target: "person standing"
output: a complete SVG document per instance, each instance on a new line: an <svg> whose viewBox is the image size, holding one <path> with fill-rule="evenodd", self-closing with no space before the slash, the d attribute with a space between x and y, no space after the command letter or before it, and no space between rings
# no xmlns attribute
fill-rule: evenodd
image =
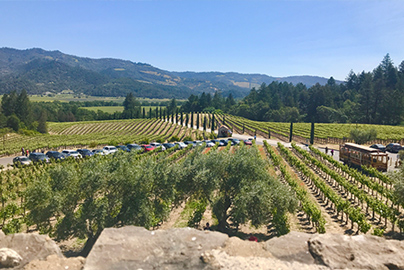
<svg viewBox="0 0 404 270"><path fill-rule="evenodd" d="M27 158L29 155L29 151L30 150L26 149L26 154Z"/></svg>
<svg viewBox="0 0 404 270"><path fill-rule="evenodd" d="M23 156L27 155L26 154L24 147L22 147L21 150Z"/></svg>
<svg viewBox="0 0 404 270"><path fill-rule="evenodd" d="M332 150L331 148L331 154L333 157L334 152L333 148Z"/></svg>
<svg viewBox="0 0 404 270"><path fill-rule="evenodd" d="M328 147L326 145L325 149L325 153L328 154Z"/></svg>

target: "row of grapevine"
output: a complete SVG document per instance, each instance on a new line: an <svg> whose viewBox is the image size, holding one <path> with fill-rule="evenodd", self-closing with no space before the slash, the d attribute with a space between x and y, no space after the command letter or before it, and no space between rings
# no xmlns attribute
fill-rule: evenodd
<svg viewBox="0 0 404 270"><path fill-rule="evenodd" d="M270 157L272 161L274 166L279 167L282 174L283 178L289 185L292 188L300 202L301 208L307 216L309 220L310 220L315 224L317 232L321 233L325 233L325 220L321 213L321 211L317 205L315 204L307 193L307 190L301 186L299 184L292 176L288 171L285 165L281 163L281 158L277 155L270 145L264 140L264 146Z"/></svg>
<svg viewBox="0 0 404 270"><path fill-rule="evenodd" d="M404 140L404 128L400 126L372 125L364 124L353 124L349 123L345 124L325 123L315 123L314 139L321 140L328 139L333 140L337 143L341 143L345 139L350 137L350 130L357 128L362 129L375 129L377 132L377 142L382 141L388 142ZM225 122L229 125L234 127L239 130L245 129L245 132L250 133L260 132L264 134L268 134L268 132L275 133L285 137L289 137L290 123L272 122L257 121L251 120L238 116L223 114L221 118L225 118ZM311 123L294 123L293 128L293 135L301 137L303 139L310 139Z"/></svg>
<svg viewBox="0 0 404 270"><path fill-rule="evenodd" d="M318 173L322 172L324 173L323 177L327 180L332 180L332 185L336 184L339 188L343 188L345 193L351 194L351 200L354 195L354 201L357 200L362 203L360 204L366 203L366 215L369 207L373 211L372 220L374 217L375 212L385 219L385 227L387 224L387 219L391 220L394 230L394 225L397 220L397 211L379 200L370 195L362 189L359 188L356 184L352 184L344 177L335 171L331 169L315 158L309 153L292 143L292 147L302 156L305 163L319 169Z"/></svg>
<svg viewBox="0 0 404 270"><path fill-rule="evenodd" d="M284 146L278 142L278 146L283 156L288 162L291 166L295 168L301 175L301 177L311 185L315 186L315 192L322 196L323 201L325 201L327 205L331 201L331 206L337 213L337 217L340 213L345 213L347 217L351 220L351 227L355 222L358 226L358 230L364 233L368 232L372 226L367 222L365 214L362 213L361 208L357 207L351 205L349 201L345 199L326 183L313 173L306 164L301 161L293 155L293 153ZM341 216L341 221L343 218L343 214Z"/></svg>

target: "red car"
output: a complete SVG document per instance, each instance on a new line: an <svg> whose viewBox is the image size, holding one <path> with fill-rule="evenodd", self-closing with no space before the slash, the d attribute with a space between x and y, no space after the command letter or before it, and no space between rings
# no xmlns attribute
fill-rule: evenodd
<svg viewBox="0 0 404 270"><path fill-rule="evenodd" d="M156 148L150 145L142 145L141 147L143 148L145 152L146 152L152 151Z"/></svg>
<svg viewBox="0 0 404 270"><path fill-rule="evenodd" d="M244 144L247 145L252 145L252 141L247 139L245 141L244 139Z"/></svg>

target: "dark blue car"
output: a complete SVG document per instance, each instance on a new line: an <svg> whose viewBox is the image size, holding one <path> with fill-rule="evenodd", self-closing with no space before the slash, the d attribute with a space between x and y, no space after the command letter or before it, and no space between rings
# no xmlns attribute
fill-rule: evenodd
<svg viewBox="0 0 404 270"><path fill-rule="evenodd" d="M92 156L94 155L94 153L87 149L77 149L77 153L78 152L83 156L81 157Z"/></svg>

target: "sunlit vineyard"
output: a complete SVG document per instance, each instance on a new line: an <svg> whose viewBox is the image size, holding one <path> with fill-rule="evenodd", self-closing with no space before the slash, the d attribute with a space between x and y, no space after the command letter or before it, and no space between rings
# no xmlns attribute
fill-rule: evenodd
<svg viewBox="0 0 404 270"><path fill-rule="evenodd" d="M53 123L48 123L48 128L49 134L43 135L34 135L30 136L13 133L7 134L0 138L3 142L0 142L0 154L12 154L20 152L21 147L32 150L45 148L50 149L68 146L79 147L92 145L94 147L99 145L112 144L143 143L147 143L153 141L165 141L169 139L173 136L177 136L180 139L189 136L194 139L202 138L207 135L202 131L192 129L187 127L156 119L132 119L128 120L122 120L77 122Z"/></svg>
<svg viewBox="0 0 404 270"><path fill-rule="evenodd" d="M342 139L345 138L349 138L350 134L350 130L357 128L360 129L375 129L377 132L377 139L389 141L400 141L404 139L404 126L398 126L377 125L361 124L357 124L349 123L345 124L325 123L316 123L314 136L321 139L332 138ZM291 123L253 121L242 117L224 114L217 117L222 121L224 116L225 122L227 125L235 127L238 131L242 131L244 126L245 132L255 133L255 131L259 131L267 135L269 131L275 133L288 137ZM293 135L295 135L308 139L310 138L311 124L309 123L293 123Z"/></svg>
<svg viewBox="0 0 404 270"><path fill-rule="evenodd" d="M400 207L399 200L394 195L392 182L387 175L378 172L372 169L364 168L370 176L366 175L359 171L342 164L311 146L309 151L305 150L294 144L290 150L278 142L278 149L281 155L277 155L271 146L265 144L273 165L279 167L284 179L289 183L301 201L301 208L316 226L318 231L327 230L327 226L324 227L324 220L314 201L317 200L319 205L323 207L323 213L327 212L342 224L347 226L352 233L364 233L371 232L377 235L394 232L398 225L400 232L404 229L403 211ZM287 162L290 167L294 169L299 179L293 179L280 160ZM312 200L307 196L308 192L313 194ZM299 183L304 183L305 189Z"/></svg>

